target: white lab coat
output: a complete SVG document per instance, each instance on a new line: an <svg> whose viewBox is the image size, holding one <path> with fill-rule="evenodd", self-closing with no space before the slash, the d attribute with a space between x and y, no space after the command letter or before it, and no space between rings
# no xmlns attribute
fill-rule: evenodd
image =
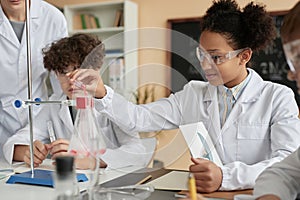
<svg viewBox="0 0 300 200"><path fill-rule="evenodd" d="M28 100L27 79L27 66L26 35L26 27L24 27L21 43L19 41L1 7L0 8L0 53L1 57L0 62L0 132L0 160L3 160L3 145L8 138L19 132L25 132L29 133L28 129L24 128L28 122L28 108L17 108L13 105L15 100ZM30 26L32 75L32 93L33 99L38 97L44 100L46 100L48 96L45 80L48 73L43 64L42 48L43 48L50 43L63 37L67 36L67 25L63 14L53 6L41 0L31 0L30 17ZM62 93L57 80L55 81L51 76L54 92ZM40 107L36 106L33 106L34 119L39 115ZM35 127L33 132L38 132Z"/></svg>
<svg viewBox="0 0 300 200"><path fill-rule="evenodd" d="M198 81L192 81L185 85L184 89L166 98L144 105L136 105L126 101L123 97L113 92L111 88L107 87L107 94L104 98L97 100L95 106L98 111L104 114L124 130L129 132L134 131L156 131L164 129L173 129L177 128L181 125L202 121L209 133L213 141L216 145L216 149L224 165L222 168L223 176L222 185L220 190L230 190L252 188L258 175L267 167L276 162L281 160L295 150L300 143L298 108L292 90L285 86L265 81L252 69L248 69L250 77L249 82L235 104L224 125L221 130L217 92L217 87L213 86L206 82Z"/></svg>
<svg viewBox="0 0 300 200"><path fill-rule="evenodd" d="M144 167L148 164L149 160L144 156L146 152L137 132L130 132L130 134L123 131L104 116L100 114L96 110L95 114L96 118L96 122L99 126L106 144L106 152L100 158L107 164L109 168L119 168L134 165ZM43 104L43 112L51 113L51 119L55 133L57 138L64 138L70 140L73 132L73 124L68 106L56 104L49 104L47 105ZM9 138L4 145L5 152L5 156L10 163L12 160L14 144L29 144L29 134L22 132L23 133L18 133ZM43 115L35 121L36 126L40 132L34 135L34 140L39 140L49 144L49 136L46 124L49 120L46 115ZM52 95L50 99L53 100L66 100L66 96L60 96Z"/></svg>
<svg viewBox="0 0 300 200"><path fill-rule="evenodd" d="M298 150L293 153L282 161L273 165L269 168L268 168L257 178L256 183L254 189L254 196L257 197L262 196L268 194L275 194L283 200L292 200L296 199L297 195L300 197L300 147Z"/></svg>

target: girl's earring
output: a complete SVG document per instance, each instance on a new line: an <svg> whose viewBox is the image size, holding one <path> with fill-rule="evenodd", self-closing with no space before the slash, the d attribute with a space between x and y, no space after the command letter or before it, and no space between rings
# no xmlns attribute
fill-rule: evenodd
<svg viewBox="0 0 300 200"><path fill-rule="evenodd" d="M246 59L243 59L243 57L240 61L240 65L242 65L246 63Z"/></svg>

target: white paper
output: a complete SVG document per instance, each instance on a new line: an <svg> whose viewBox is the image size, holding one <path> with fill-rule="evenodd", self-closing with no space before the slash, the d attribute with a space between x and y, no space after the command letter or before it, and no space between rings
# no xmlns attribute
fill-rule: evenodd
<svg viewBox="0 0 300 200"><path fill-rule="evenodd" d="M206 158L212 161L219 166L223 166L218 154L216 151L215 147L203 123L202 122L198 122L196 123L183 125L179 127L184 137L189 148L191 154L193 158Z"/></svg>
<svg viewBox="0 0 300 200"><path fill-rule="evenodd" d="M155 189L160 190L188 190L188 186L187 184L189 173L190 172L184 171L172 171L168 173L146 184L148 185L152 185Z"/></svg>

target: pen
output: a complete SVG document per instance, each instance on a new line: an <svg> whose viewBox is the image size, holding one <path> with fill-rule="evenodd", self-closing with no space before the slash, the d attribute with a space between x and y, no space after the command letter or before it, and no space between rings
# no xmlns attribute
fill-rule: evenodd
<svg viewBox="0 0 300 200"><path fill-rule="evenodd" d="M191 172L189 175L188 182L189 191L191 200L197 200L197 197L196 184L194 176Z"/></svg>
<svg viewBox="0 0 300 200"><path fill-rule="evenodd" d="M49 134L51 143L55 141L56 139L56 138L53 127L52 121L48 121L47 124Z"/></svg>

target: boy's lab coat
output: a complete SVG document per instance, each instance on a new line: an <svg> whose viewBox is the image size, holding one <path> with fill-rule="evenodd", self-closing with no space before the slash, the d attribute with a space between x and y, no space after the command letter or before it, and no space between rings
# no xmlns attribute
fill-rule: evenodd
<svg viewBox="0 0 300 200"><path fill-rule="evenodd" d="M146 160L144 147L140 140L138 133L134 132L127 133L123 131L104 116L99 114L98 112L95 112L96 122L102 133L106 144L106 152L100 158L111 168L117 168L135 165L144 167L148 164L149 160ZM39 140L48 143L49 141L49 136L47 128L47 121L51 120L57 138L64 138L70 140L74 129L73 124L68 106L63 105L51 104L45 105L43 105L43 110L46 114L34 121L35 127L38 132L34 132L34 140ZM14 144L29 144L29 133L23 133L21 134L17 134L10 138L8 140L4 146L6 159L11 163ZM66 96L60 96L52 95L51 100L65 100ZM51 113L51 119L49 119L49 115L46 113Z"/></svg>
<svg viewBox="0 0 300 200"><path fill-rule="evenodd" d="M27 63L26 27L24 27L21 43L19 41L1 7L0 8L0 88L0 160L3 160L3 151L2 147L6 140L17 132L28 131L28 130L21 129L28 123L28 108L17 108L13 105L15 100L28 100ZM38 0L31 0L30 13L30 27L31 47L32 81L32 94L33 98L40 98L44 100L48 97L47 89L45 83L48 72L43 65L42 49L48 44L61 38L67 36L67 26L66 21L62 13L51 5L44 1ZM34 116L38 116L40 109L38 106L32 106ZM57 81L55 82L53 78L54 84L60 84ZM57 89L61 87L53 87ZM55 92L62 92L61 90Z"/></svg>
<svg viewBox="0 0 300 200"><path fill-rule="evenodd" d="M172 129L177 128L181 125L202 121L216 146L216 149L224 165L222 168L223 176L221 190L230 190L252 188L258 175L267 167L281 160L292 152L296 150L300 143L300 128L298 116L298 108L292 90L285 86L265 81L252 69L247 69L250 73L250 79L244 90L235 104L227 120L222 128L220 126L220 120L218 102L217 87L213 86L206 82L198 81L192 81L187 84L182 91L176 93L167 98L145 105L135 105L130 103L107 87L107 95L102 99L97 101L95 105L97 110L108 117L120 127L127 131L155 131L163 129Z"/></svg>

